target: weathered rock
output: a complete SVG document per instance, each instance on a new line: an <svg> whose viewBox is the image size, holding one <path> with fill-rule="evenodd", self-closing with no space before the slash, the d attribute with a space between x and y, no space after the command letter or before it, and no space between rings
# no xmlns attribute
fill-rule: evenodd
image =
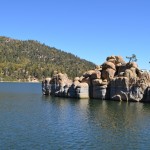
<svg viewBox="0 0 150 150"><path fill-rule="evenodd" d="M114 79L109 83L111 83L110 88L110 98L114 100L118 100L133 101L141 101L143 98L145 89L147 88L146 84L137 84L137 82L136 78L132 78L130 79L127 77L119 77Z"/></svg>
<svg viewBox="0 0 150 150"><path fill-rule="evenodd" d="M60 73L56 72L55 73L51 79L47 78L42 82L42 90L43 94L47 95L51 94L52 95L64 97L83 98L88 98L109 99L113 100L134 101L143 101L150 102L150 73L146 72L142 72L138 67L138 65L134 62L130 62L126 63L121 56L109 56L111 57L107 57L106 62L99 66L96 66L96 68L92 70L87 71L80 77L76 77L73 81L68 79L67 75L65 74Z"/></svg>
<svg viewBox="0 0 150 150"><path fill-rule="evenodd" d="M121 56L110 56L106 58L107 62L112 62L112 63L116 65L114 66L120 66L124 64L125 64L125 62Z"/></svg>
<svg viewBox="0 0 150 150"><path fill-rule="evenodd" d="M110 81L110 99L115 100L121 100L128 101L129 84L129 79L125 77L120 77L116 78Z"/></svg>
<svg viewBox="0 0 150 150"><path fill-rule="evenodd" d="M84 98L89 98L89 85L86 83L79 83L81 84L77 85L76 90L77 98L83 99Z"/></svg>
<svg viewBox="0 0 150 150"><path fill-rule="evenodd" d="M43 95L50 95L50 80L46 79L43 81L42 82L42 91Z"/></svg>
<svg viewBox="0 0 150 150"><path fill-rule="evenodd" d="M73 84L75 88L81 83L78 81L74 81Z"/></svg>
<svg viewBox="0 0 150 150"><path fill-rule="evenodd" d="M114 63L110 62L105 62L104 64L103 62L102 69L105 70L108 68L112 68L110 69L116 70L116 67Z"/></svg>
<svg viewBox="0 0 150 150"><path fill-rule="evenodd" d="M97 65L95 69L96 70L101 71L102 70L102 66L101 65Z"/></svg>
<svg viewBox="0 0 150 150"><path fill-rule="evenodd" d="M122 57L123 56L115 56L116 60L116 65L119 65L119 67L121 63L123 65L126 64Z"/></svg>
<svg viewBox="0 0 150 150"><path fill-rule="evenodd" d="M97 99L101 99L102 100L106 98L106 91L107 85L103 85L105 86L93 86L93 98Z"/></svg>
<svg viewBox="0 0 150 150"><path fill-rule="evenodd" d="M130 88L129 95L129 100L132 101L141 101L143 98L144 94L142 88L135 85L134 85Z"/></svg>
<svg viewBox="0 0 150 150"><path fill-rule="evenodd" d="M144 96L142 100L142 102L150 102L150 87L146 87L148 88L145 90Z"/></svg>
<svg viewBox="0 0 150 150"><path fill-rule="evenodd" d="M69 86L68 93L68 97L72 98L76 98L77 96L76 89L74 85L72 84L70 88Z"/></svg>
<svg viewBox="0 0 150 150"><path fill-rule="evenodd" d="M68 97L68 93L69 87L70 86L66 85L64 87L63 95L64 97Z"/></svg>
<svg viewBox="0 0 150 150"><path fill-rule="evenodd" d="M127 69L126 68L124 75L124 77L126 77L130 79L131 78L137 77L135 75L132 71L133 70Z"/></svg>
<svg viewBox="0 0 150 150"><path fill-rule="evenodd" d="M102 79L95 79L93 80L92 81L92 85L95 86L100 86L102 82Z"/></svg>
<svg viewBox="0 0 150 150"><path fill-rule="evenodd" d="M110 58L112 59L108 59L107 62L110 62L114 64L116 63L116 59L114 58L115 59Z"/></svg>
<svg viewBox="0 0 150 150"><path fill-rule="evenodd" d="M112 60L116 60L116 57L114 56L109 56L105 59L108 61L112 59Z"/></svg>
<svg viewBox="0 0 150 150"><path fill-rule="evenodd" d="M136 62L130 62L126 64L126 67L129 68L133 67L134 68L138 68L138 64L137 66Z"/></svg>
<svg viewBox="0 0 150 150"><path fill-rule="evenodd" d="M108 83L107 79L103 79L105 80L102 80L101 85L103 86L104 85L108 85Z"/></svg>
<svg viewBox="0 0 150 150"><path fill-rule="evenodd" d="M74 80L74 82L79 81L81 79L79 77L75 77Z"/></svg>
<svg viewBox="0 0 150 150"><path fill-rule="evenodd" d="M117 66L116 76L123 77L126 69L126 65L124 64L120 66Z"/></svg>
<svg viewBox="0 0 150 150"><path fill-rule="evenodd" d="M86 83L90 86L91 86L91 82L92 80L88 77L86 78L82 78L81 83Z"/></svg>
<svg viewBox="0 0 150 150"><path fill-rule="evenodd" d="M84 76L85 78L90 77L94 72L95 74L95 70L90 70L88 71L83 74L83 78Z"/></svg>
<svg viewBox="0 0 150 150"><path fill-rule="evenodd" d="M95 70L91 75L91 77L89 78L94 79L100 79L101 77L101 72L97 70Z"/></svg>
<svg viewBox="0 0 150 150"><path fill-rule="evenodd" d="M107 68L106 70L102 70L102 79L107 79L107 81L109 81L114 78L115 72L115 70L111 68Z"/></svg>
<svg viewBox="0 0 150 150"><path fill-rule="evenodd" d="M67 93L66 89L67 91L72 84L72 81L68 79L67 74L57 73L59 74L54 74L54 75L50 82L51 87L50 88L50 92L51 90L50 94L56 96L66 97Z"/></svg>

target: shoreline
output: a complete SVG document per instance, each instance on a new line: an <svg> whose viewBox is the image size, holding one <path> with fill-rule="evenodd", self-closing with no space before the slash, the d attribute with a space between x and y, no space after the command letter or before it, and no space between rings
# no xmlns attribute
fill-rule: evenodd
<svg viewBox="0 0 150 150"><path fill-rule="evenodd" d="M0 81L0 83L42 83L40 81L36 82L28 81Z"/></svg>

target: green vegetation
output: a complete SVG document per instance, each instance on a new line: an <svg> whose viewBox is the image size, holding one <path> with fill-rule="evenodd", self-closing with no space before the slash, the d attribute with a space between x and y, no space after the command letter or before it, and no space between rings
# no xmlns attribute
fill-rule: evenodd
<svg viewBox="0 0 150 150"><path fill-rule="evenodd" d="M42 80L43 77L48 77L52 76L53 72L56 70L63 73L67 73L70 78L74 78L75 76L80 75L84 72L95 67L95 64L80 58L70 53L67 53L63 51L56 49L57 48L47 46L36 41L30 40L24 41L11 39L6 37L0 36L0 80L7 81L29 81L29 79L37 78L38 80Z"/></svg>
<svg viewBox="0 0 150 150"><path fill-rule="evenodd" d="M137 60L135 53L134 55L133 53L131 57L127 56L125 57L130 60L128 61L130 62L136 62Z"/></svg>

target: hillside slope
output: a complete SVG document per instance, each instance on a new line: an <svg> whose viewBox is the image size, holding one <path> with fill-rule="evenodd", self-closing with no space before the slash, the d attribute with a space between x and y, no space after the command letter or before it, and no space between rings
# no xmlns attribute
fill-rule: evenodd
<svg viewBox="0 0 150 150"><path fill-rule="evenodd" d="M74 77L79 75L86 71L87 70L92 69L96 66L93 63L80 58L70 53L67 53L63 51L56 49L57 48L47 46L36 41L30 40L25 41L17 40L16 40L2 36L0 36L0 80L11 81L28 81L31 79L36 78L40 81L43 77L47 77L52 75L55 70L59 71L63 73L67 73L70 78L74 78Z"/></svg>

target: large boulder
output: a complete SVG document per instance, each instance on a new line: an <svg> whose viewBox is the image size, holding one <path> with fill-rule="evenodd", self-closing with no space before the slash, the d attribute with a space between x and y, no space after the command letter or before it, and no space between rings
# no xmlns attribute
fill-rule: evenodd
<svg viewBox="0 0 150 150"><path fill-rule="evenodd" d="M96 70L91 74L90 78L93 80L94 79L100 79L101 77L101 72L97 70Z"/></svg>
<svg viewBox="0 0 150 150"><path fill-rule="evenodd" d="M127 68L132 68L130 67L137 68L138 68L138 66L136 62L128 62L126 65Z"/></svg>
<svg viewBox="0 0 150 150"><path fill-rule="evenodd" d="M81 99L85 98L89 98L89 85L86 83L81 83L77 85L76 90L76 94L77 98Z"/></svg>
<svg viewBox="0 0 150 150"><path fill-rule="evenodd" d="M83 78L85 77L81 78L80 82L83 83L87 83L90 87L91 83L91 79L89 77L85 78Z"/></svg>
<svg viewBox="0 0 150 150"><path fill-rule="evenodd" d="M83 78L84 76L85 78L90 77L94 72L95 74L95 70L90 70L88 71L83 74Z"/></svg>
<svg viewBox="0 0 150 150"><path fill-rule="evenodd" d="M128 101L129 84L129 79L126 77L117 77L110 81L110 99L115 100L121 100Z"/></svg>
<svg viewBox="0 0 150 150"><path fill-rule="evenodd" d="M108 85L105 85L101 86L93 86L93 98L98 99L104 100L106 98L107 86Z"/></svg>
<svg viewBox="0 0 150 150"><path fill-rule="evenodd" d="M52 78L50 82L50 84L51 88L50 86L51 91L50 94L53 95L57 96L66 97L66 96L68 92L67 93L66 89L67 91L72 84L72 81L68 78L67 74L57 73L55 73Z"/></svg>
<svg viewBox="0 0 150 150"><path fill-rule="evenodd" d="M116 71L115 70L111 68L107 68L106 70L102 70L102 79L107 79L107 81L109 81L114 78L115 73Z"/></svg>
<svg viewBox="0 0 150 150"><path fill-rule="evenodd" d="M149 85L145 91L144 96L142 100L142 102L150 102L150 88Z"/></svg>
<svg viewBox="0 0 150 150"><path fill-rule="evenodd" d="M141 101L143 99L144 93L144 92L141 87L137 86L138 85L135 85L131 86L129 93L129 100L132 101Z"/></svg>
<svg viewBox="0 0 150 150"><path fill-rule="evenodd" d="M123 77L126 69L127 69L125 64L124 64L120 66L117 66L116 76L121 77Z"/></svg>
<svg viewBox="0 0 150 150"><path fill-rule="evenodd" d="M145 95L147 95L147 98L149 94L146 94L145 94L150 82L149 83L150 77L149 73L143 73L141 77L141 78L126 76L128 77L120 77L114 78L114 79L110 81L110 99L114 100L118 100L133 101L143 101ZM127 70L129 70L128 68Z"/></svg>
<svg viewBox="0 0 150 150"><path fill-rule="evenodd" d="M102 79L95 79L93 80L92 81L92 85L95 86L100 86L102 83Z"/></svg>
<svg viewBox="0 0 150 150"><path fill-rule="evenodd" d="M112 55L113 56L108 56L106 59L107 61L112 60L116 60L116 57Z"/></svg>
<svg viewBox="0 0 150 150"><path fill-rule="evenodd" d="M116 60L116 66L118 66L126 64L127 63L123 60L122 56L115 56Z"/></svg>
<svg viewBox="0 0 150 150"><path fill-rule="evenodd" d="M50 82L51 78L46 78L46 79L42 81L42 91L43 95L50 95L51 90L50 86Z"/></svg>
<svg viewBox="0 0 150 150"><path fill-rule="evenodd" d="M106 58L107 62L112 62L112 63L116 65L114 66L120 66L124 64L125 64L125 62L121 56L110 56Z"/></svg>
<svg viewBox="0 0 150 150"><path fill-rule="evenodd" d="M126 77L130 79L131 78L137 77L136 76L136 74L130 69L126 69L124 75L124 77Z"/></svg>
<svg viewBox="0 0 150 150"><path fill-rule="evenodd" d="M91 98L106 99L130 101L150 101L150 73L148 72L144 72L139 69L137 64L134 62L129 61L131 62L126 63L121 56L109 56L103 64L95 67L95 69L87 71L80 77L75 77L73 81L68 79L67 74L63 74L61 73L55 72L52 78L50 79L45 79L42 83L42 90L43 94L47 94L47 95L51 94L56 96L67 97L82 98L86 98L90 97Z"/></svg>
<svg viewBox="0 0 150 150"><path fill-rule="evenodd" d="M103 63L102 66L102 70L106 70L108 68L112 68L110 69L116 70L116 67L114 63L110 62L106 61L108 62Z"/></svg>
<svg viewBox="0 0 150 150"><path fill-rule="evenodd" d="M76 98L77 96L76 89L73 83L69 88L68 91L68 97L72 98Z"/></svg>

